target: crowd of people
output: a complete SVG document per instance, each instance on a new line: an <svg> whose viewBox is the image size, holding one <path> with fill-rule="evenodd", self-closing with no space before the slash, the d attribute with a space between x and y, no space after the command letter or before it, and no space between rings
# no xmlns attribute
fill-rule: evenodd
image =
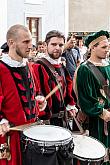
<svg viewBox="0 0 110 165"><path fill-rule="evenodd" d="M41 165L45 162L46 165L71 165L88 164L88 162L74 160L73 157L66 153L67 160L63 160L64 154L63 152L60 156L56 153L56 160L48 161L47 162L43 161L37 162L37 158L29 158L33 149L30 145L30 141L27 143L24 138L23 133L16 130L14 131L10 129L13 127L35 123L40 121L41 124L47 124L65 128L72 131L75 131L74 124L70 127L69 119L75 119L82 127L86 119L86 128L89 132L89 135L95 138L105 145L107 152L106 158L104 158L103 163L109 165L110 143L110 133L109 129L110 113L110 75L109 46L109 32L102 30L87 36L84 42L82 37L72 35L67 38L67 40L62 32L55 30L50 31L46 34L45 41L38 41L37 45L32 45L32 37L28 28L19 24L15 25L10 27L6 35L6 43L1 46L2 52L0 60L0 165L34 165L36 164ZM34 152L41 154L37 148ZM70 152L70 143L67 151ZM57 88L53 94L52 91ZM50 95L47 99L48 93ZM50 157L47 154L46 157ZM28 144L30 147L27 147Z"/></svg>

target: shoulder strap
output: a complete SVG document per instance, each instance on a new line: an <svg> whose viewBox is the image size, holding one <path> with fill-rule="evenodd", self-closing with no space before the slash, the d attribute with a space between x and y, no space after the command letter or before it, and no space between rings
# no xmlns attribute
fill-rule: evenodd
<svg viewBox="0 0 110 165"><path fill-rule="evenodd" d="M53 74L54 76L56 72L54 67L53 66L47 59L43 58L39 58L35 61L37 62L41 62L45 64Z"/></svg>
<svg viewBox="0 0 110 165"><path fill-rule="evenodd" d="M60 82L58 80L58 74L53 66L47 59L43 58L39 58L35 61L37 62L41 62L46 65L46 68L47 66L52 73L55 78L55 79L57 83L57 86ZM65 105L64 100L63 93L61 87L59 89L61 97L63 104L64 105Z"/></svg>
<svg viewBox="0 0 110 165"><path fill-rule="evenodd" d="M102 86L105 85L107 85L106 81L104 77L100 71L94 64L89 61L87 61L86 64L91 70L94 75L99 82L100 82Z"/></svg>
<svg viewBox="0 0 110 165"><path fill-rule="evenodd" d="M86 64L90 69L96 78L99 82L100 83L101 83L102 88L104 91L107 97L110 99L110 90L106 80L103 75L100 71L94 64L89 61L87 61Z"/></svg>

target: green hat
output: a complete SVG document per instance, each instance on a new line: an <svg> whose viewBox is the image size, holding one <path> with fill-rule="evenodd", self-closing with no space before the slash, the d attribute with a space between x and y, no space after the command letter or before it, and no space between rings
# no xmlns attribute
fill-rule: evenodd
<svg viewBox="0 0 110 165"><path fill-rule="evenodd" d="M97 43L108 38L109 38L109 34L108 31L101 30L101 31L94 33L93 33L89 35L85 38L85 47L86 45L89 49L90 48L96 44Z"/></svg>

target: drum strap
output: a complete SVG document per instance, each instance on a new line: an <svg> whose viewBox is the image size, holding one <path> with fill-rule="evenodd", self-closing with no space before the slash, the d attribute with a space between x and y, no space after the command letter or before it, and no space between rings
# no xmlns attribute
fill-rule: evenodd
<svg viewBox="0 0 110 165"><path fill-rule="evenodd" d="M54 67L47 59L43 58L39 58L35 61L38 63L41 63L42 62L51 72L55 78L55 79L57 83L57 86L60 82L60 80L59 76ZM59 89L61 97L63 103L64 105L64 100L62 88L60 87Z"/></svg>
<svg viewBox="0 0 110 165"><path fill-rule="evenodd" d="M106 80L103 75L100 71L94 64L89 61L86 61L86 64L90 69L95 77L101 85L103 90L105 94L104 97L108 96L107 97L109 101L110 99L110 91L108 81L108 79ZM101 94L103 95L102 92Z"/></svg>

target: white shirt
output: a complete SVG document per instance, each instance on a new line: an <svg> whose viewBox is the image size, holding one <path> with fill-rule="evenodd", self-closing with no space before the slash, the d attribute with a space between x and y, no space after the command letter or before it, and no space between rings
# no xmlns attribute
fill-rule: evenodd
<svg viewBox="0 0 110 165"><path fill-rule="evenodd" d="M12 59L8 54L3 54L2 58L1 59L2 61L11 67L21 67L26 66L27 59L24 59L21 61L20 62Z"/></svg>
<svg viewBox="0 0 110 165"><path fill-rule="evenodd" d="M53 65L61 64L62 63L61 58L60 56L58 59L53 59L48 55L46 55L45 58L46 59Z"/></svg>

